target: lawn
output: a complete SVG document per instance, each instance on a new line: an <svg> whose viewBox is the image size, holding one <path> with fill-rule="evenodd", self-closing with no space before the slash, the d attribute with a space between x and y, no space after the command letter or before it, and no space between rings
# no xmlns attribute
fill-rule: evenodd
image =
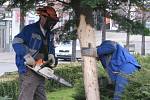
<svg viewBox="0 0 150 100"><path fill-rule="evenodd" d="M55 91L54 92L50 92L47 94L48 100L75 100L73 97L73 96L75 92L74 88L67 88L63 89L58 89Z"/></svg>

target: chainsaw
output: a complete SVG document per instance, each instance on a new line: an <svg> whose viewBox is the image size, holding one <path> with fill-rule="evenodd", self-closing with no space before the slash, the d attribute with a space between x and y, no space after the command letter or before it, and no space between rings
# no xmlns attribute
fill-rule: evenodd
<svg viewBox="0 0 150 100"><path fill-rule="evenodd" d="M54 70L52 68L48 67L45 66L47 65L51 62L47 61L43 61L42 59L38 59L40 60L37 60L35 65L33 68L32 66L25 63L26 66L35 72L39 75L40 75L45 78L49 80L53 79L54 80L68 87L72 87L72 84L67 81L61 77L57 75L54 74Z"/></svg>

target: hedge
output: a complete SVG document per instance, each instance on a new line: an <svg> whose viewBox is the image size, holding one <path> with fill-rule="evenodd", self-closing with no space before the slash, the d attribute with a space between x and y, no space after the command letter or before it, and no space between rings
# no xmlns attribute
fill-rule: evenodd
<svg viewBox="0 0 150 100"><path fill-rule="evenodd" d="M18 94L18 75L15 71L15 73L8 73L0 77L0 100L6 99L7 100L9 97L9 100L17 100ZM59 64L58 67L55 67L57 68L53 70L55 70L55 74L56 74L64 78L64 79L68 81L74 85L76 80L78 80L81 76L82 78L81 69L82 69L80 64L78 63L71 63L69 64ZM65 86L56 82L57 81L51 80L46 80L46 91L49 92L50 92L58 88L64 88Z"/></svg>

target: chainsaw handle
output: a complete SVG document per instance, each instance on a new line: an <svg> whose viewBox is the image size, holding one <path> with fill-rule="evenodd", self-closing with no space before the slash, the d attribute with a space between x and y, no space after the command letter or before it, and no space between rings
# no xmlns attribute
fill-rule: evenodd
<svg viewBox="0 0 150 100"><path fill-rule="evenodd" d="M55 63L56 64L52 65L52 60L50 60L44 61L44 62L41 66L41 68L45 67L47 64L50 68L54 69L53 68L57 66L58 62L58 58L55 58Z"/></svg>
<svg viewBox="0 0 150 100"><path fill-rule="evenodd" d="M50 63L50 61L45 61L45 63L44 63L40 66L41 68L46 67L44 66Z"/></svg>
<svg viewBox="0 0 150 100"><path fill-rule="evenodd" d="M49 60L48 61L42 61L40 58L39 62L37 61L37 63L36 64L40 64L40 66L41 68L44 68L46 65L49 65L50 66L50 68L54 68L51 66L51 61ZM25 61L24 64L30 66L30 67L35 67L27 64ZM43 64L40 63L43 62ZM35 65L36 66L36 65Z"/></svg>

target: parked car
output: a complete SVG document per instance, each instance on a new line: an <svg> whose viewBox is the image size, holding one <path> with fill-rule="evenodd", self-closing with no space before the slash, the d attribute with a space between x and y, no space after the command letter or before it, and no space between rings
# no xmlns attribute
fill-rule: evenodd
<svg viewBox="0 0 150 100"><path fill-rule="evenodd" d="M71 60L72 54L72 40L68 41L62 42L60 44L56 46L55 51L56 56L58 59ZM80 47L79 40L77 40L76 45L76 59L81 59L81 52Z"/></svg>

